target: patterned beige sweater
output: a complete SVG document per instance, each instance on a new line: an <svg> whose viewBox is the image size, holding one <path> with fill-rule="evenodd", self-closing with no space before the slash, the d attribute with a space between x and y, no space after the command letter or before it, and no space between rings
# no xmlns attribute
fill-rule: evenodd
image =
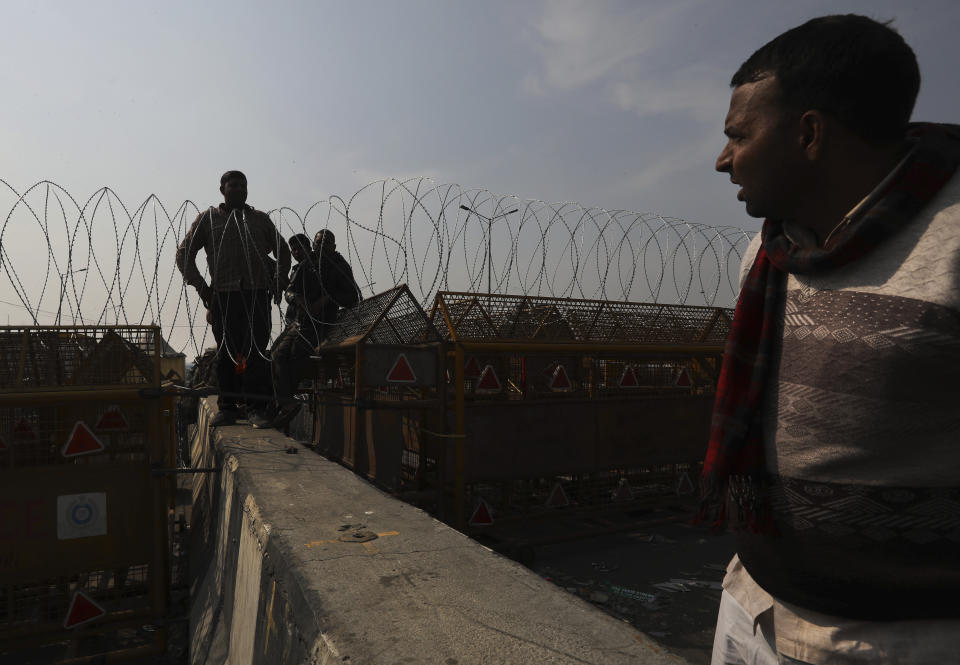
<svg viewBox="0 0 960 665"><path fill-rule="evenodd" d="M752 577L776 598L828 614L867 619L903 619L936 616L960 616L960 269L960 174L956 174L916 219L862 260L816 277L789 275L782 319L782 343L776 353L772 378L764 407L764 437L768 470L774 475L773 504L780 536L738 535L738 554ZM759 233L745 255L740 280L751 266L760 242ZM786 229L797 244L807 242L800 229Z"/></svg>

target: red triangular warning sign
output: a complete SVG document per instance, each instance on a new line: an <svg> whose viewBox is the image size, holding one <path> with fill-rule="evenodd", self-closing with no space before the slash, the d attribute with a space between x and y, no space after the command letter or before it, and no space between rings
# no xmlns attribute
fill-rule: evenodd
<svg viewBox="0 0 960 665"><path fill-rule="evenodd" d="M62 450L63 457L70 457L96 453L104 450L105 446L83 421L77 421L67 441Z"/></svg>
<svg viewBox="0 0 960 665"><path fill-rule="evenodd" d="M404 353L400 353L386 377L387 382L400 383L416 383L416 377Z"/></svg>
<svg viewBox="0 0 960 665"><path fill-rule="evenodd" d="M65 628L74 628L92 621L106 614L106 611L83 591L76 591L73 596L63 624Z"/></svg>
<svg viewBox="0 0 960 665"><path fill-rule="evenodd" d="M549 507L565 507L569 505L569 501L561 484L558 481L554 486L548 499L547 500L545 505Z"/></svg>
<svg viewBox="0 0 960 665"><path fill-rule="evenodd" d="M631 366L626 366L619 380L619 387L624 388L635 388L639 387L639 382L635 373Z"/></svg>
<svg viewBox="0 0 960 665"><path fill-rule="evenodd" d="M94 428L99 431L124 431L129 430L129 424L118 406L111 406L103 413Z"/></svg>
<svg viewBox="0 0 960 665"><path fill-rule="evenodd" d="M675 385L683 387L692 387L692 382L690 376L686 368L682 367L679 372L675 381Z"/></svg>
<svg viewBox="0 0 960 665"><path fill-rule="evenodd" d="M13 428L13 434L15 439L26 440L36 440L37 438L36 432L31 424L25 417L21 417Z"/></svg>
<svg viewBox="0 0 960 665"><path fill-rule="evenodd" d="M337 378L334 383L334 387L341 390L344 386L343 374L341 369L338 369L338 373Z"/></svg>
<svg viewBox="0 0 960 665"><path fill-rule="evenodd" d="M481 374L481 369L477 360L476 357L470 357L465 364L464 369L464 374L465 378L478 378Z"/></svg>
<svg viewBox="0 0 960 665"><path fill-rule="evenodd" d="M563 365L557 365L549 385L550 389L554 391L568 391L572 389L572 384Z"/></svg>
<svg viewBox="0 0 960 665"><path fill-rule="evenodd" d="M633 493L626 478L621 479L618 487L613 494L613 502L626 502L633 499Z"/></svg>
<svg viewBox="0 0 960 665"><path fill-rule="evenodd" d="M476 392L489 393L493 393L500 392L502 387L493 367L489 364L484 367L476 387Z"/></svg>
<svg viewBox="0 0 960 665"><path fill-rule="evenodd" d="M492 512L486 502L482 498L470 519L469 524L473 526L484 526L493 524Z"/></svg>

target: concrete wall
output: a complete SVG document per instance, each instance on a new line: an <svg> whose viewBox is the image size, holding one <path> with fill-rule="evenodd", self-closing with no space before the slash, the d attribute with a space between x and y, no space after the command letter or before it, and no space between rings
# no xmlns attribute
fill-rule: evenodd
<svg viewBox="0 0 960 665"><path fill-rule="evenodd" d="M191 663L198 665L310 664L491 663L652 663L685 663L647 637L434 519L418 509L387 496L350 472L271 430L254 430L244 425L209 429L210 405L203 401L193 443L194 465L221 467L219 474L198 474L194 489L191 557Z"/></svg>

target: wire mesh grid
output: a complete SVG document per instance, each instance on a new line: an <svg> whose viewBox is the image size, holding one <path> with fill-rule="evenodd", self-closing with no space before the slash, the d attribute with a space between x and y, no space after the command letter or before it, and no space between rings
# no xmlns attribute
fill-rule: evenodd
<svg viewBox="0 0 960 665"><path fill-rule="evenodd" d="M437 439L435 430L443 429L440 421L435 419L440 413L429 414L423 411L412 410L403 414L401 422L402 442L400 454L399 490L420 490L429 485L435 485L439 480L439 457L442 453L445 442L442 438Z"/></svg>
<svg viewBox="0 0 960 665"><path fill-rule="evenodd" d="M353 394L355 386L355 369L356 361L354 352L332 351L323 351L319 357L316 377L313 380L313 386L321 398L324 393Z"/></svg>
<svg viewBox="0 0 960 665"><path fill-rule="evenodd" d="M418 489L431 481L436 482L436 475L438 471L438 461L435 455L430 455L427 451L408 448L403 448L401 452L400 473L401 489Z"/></svg>
<svg viewBox="0 0 960 665"><path fill-rule="evenodd" d="M465 392L470 399L493 400L515 400L548 397L552 399L573 398L617 398L628 397L645 398L657 394L692 393L709 395L714 391L719 357L712 353L700 358L665 355L656 357L634 354L593 353L589 355L572 351L568 354L538 352L535 346L523 351L468 353L465 357ZM449 392L454 389L452 384L448 384Z"/></svg>
<svg viewBox="0 0 960 665"><path fill-rule="evenodd" d="M441 301L438 294L438 304L443 303L446 307L449 318L449 324L438 326L446 338L451 338L451 325L458 339L487 339L496 338L497 332L495 324L476 296L472 296Z"/></svg>
<svg viewBox="0 0 960 665"><path fill-rule="evenodd" d="M322 346L334 346L340 344L349 339L364 335L389 305L403 287L399 286L363 300L353 308L340 310L336 322L327 333L323 342Z"/></svg>
<svg viewBox="0 0 960 665"><path fill-rule="evenodd" d="M22 624L48 624L59 627L63 624L74 592L82 591L97 602L118 609L127 610L150 606L150 584L151 568L149 564L135 564L120 567L82 572L60 577L28 581L17 584L0 586L0 634L9 634Z"/></svg>
<svg viewBox="0 0 960 665"><path fill-rule="evenodd" d="M593 389L596 396L618 397L635 394L644 397L659 393L690 392L697 394L708 394L714 392L716 381L716 369L719 365L719 355L709 355L698 359L669 357L652 358L648 357L621 357L606 355L591 358L594 375Z"/></svg>
<svg viewBox="0 0 960 665"><path fill-rule="evenodd" d="M64 389L124 385L148 384L154 382L155 360L159 351L155 347L156 328L149 326L78 327L74 328L40 327L8 327L0 327L0 393L59 387Z"/></svg>
<svg viewBox="0 0 960 665"><path fill-rule="evenodd" d="M322 404L331 399L342 399L353 395L356 389L355 378L355 360L353 354L339 353L332 354L328 353L321 356L318 378L314 382L317 400ZM437 393L436 387L416 387L394 384L385 384L373 386L364 386L360 398L362 403L407 401L436 398Z"/></svg>
<svg viewBox="0 0 960 665"><path fill-rule="evenodd" d="M696 463L678 463L665 465L606 470L589 473L541 477L492 483L482 482L469 484L467 488L468 505L477 504L481 498L492 509L495 519L508 519L516 517L528 517L551 512L559 508L578 508L593 510L600 508L621 506L628 508L639 503L690 493L692 489L691 478L696 478L698 471Z"/></svg>
<svg viewBox="0 0 960 665"><path fill-rule="evenodd" d="M436 387L415 387L403 385L389 384L385 384L365 389L361 398L369 402L397 402L423 400L433 400L437 395Z"/></svg>
<svg viewBox="0 0 960 665"><path fill-rule="evenodd" d="M139 402L126 402L120 405L101 400L66 400L44 405L0 405L0 468L17 468L77 464L90 465L145 461L148 457L146 404ZM104 449L97 453L73 457L68 443L81 436L84 449L91 449L89 432ZM80 428L80 422L86 429L85 433Z"/></svg>
<svg viewBox="0 0 960 665"><path fill-rule="evenodd" d="M328 347L340 345L349 340L366 342L376 344L406 344L438 340L439 336L421 306L413 297L406 285L400 285L363 301L355 308L341 310L338 315L337 323L330 329L321 346Z"/></svg>
<svg viewBox="0 0 960 665"><path fill-rule="evenodd" d="M409 483L413 481L418 477L421 467L421 455L419 450L407 448L401 448L400 477L402 483Z"/></svg>
<svg viewBox="0 0 960 665"><path fill-rule="evenodd" d="M539 297L516 295L491 295L448 292L439 292L432 313L432 318L446 338L456 337L459 341L519 341L625 343L644 344L688 344L692 343L723 344L729 332L732 310L705 306L671 305ZM450 323L437 316L445 307Z"/></svg>
<svg viewBox="0 0 960 665"><path fill-rule="evenodd" d="M405 287L397 296L385 312L383 316L368 336L368 342L376 344L407 344L437 341L439 337L434 327L419 304Z"/></svg>
<svg viewBox="0 0 960 665"><path fill-rule="evenodd" d="M170 589L181 589L189 586L189 569L188 550L190 533L185 518L172 520L170 524L170 535L169 539L170 547Z"/></svg>

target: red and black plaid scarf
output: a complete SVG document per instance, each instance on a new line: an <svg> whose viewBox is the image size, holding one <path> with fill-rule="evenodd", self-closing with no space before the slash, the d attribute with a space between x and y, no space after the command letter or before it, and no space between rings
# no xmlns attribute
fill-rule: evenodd
<svg viewBox="0 0 960 665"><path fill-rule="evenodd" d="M761 246L741 289L726 347L715 400L710 438L701 478L701 506L696 521L706 521L718 528L726 524L728 496L737 511L736 527L762 532L775 532L766 495L767 473L762 435L761 416L778 326L777 319L784 294L787 273L806 274L828 271L861 258L912 220L953 175L960 159L960 126L952 125L912 124L907 136L915 144L893 175L889 177L830 239L828 248L799 248L785 236L782 222L767 219L763 224Z"/></svg>

